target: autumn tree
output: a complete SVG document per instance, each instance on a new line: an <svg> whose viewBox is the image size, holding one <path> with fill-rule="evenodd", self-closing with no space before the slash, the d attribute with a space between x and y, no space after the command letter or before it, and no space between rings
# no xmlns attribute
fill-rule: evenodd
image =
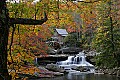
<svg viewBox="0 0 120 80"><path fill-rule="evenodd" d="M120 30L119 24L119 20L118 16L119 17L117 13L118 13L117 2L118 1L112 0L103 0L105 1L100 1L100 2L97 7L97 15L98 27L96 33L95 39L93 41L94 47L99 53L100 51L100 55L96 58L97 62L98 67L99 66L100 66L104 67L102 66L111 67L109 68L117 66L118 68L120 65L119 66L120 62L119 64L120 60L120 56L119 58L120 54L119 55L120 47L120 33L119 28Z"/></svg>
<svg viewBox="0 0 120 80"><path fill-rule="evenodd" d="M44 25L30 25L32 26L28 25L15 25L14 37L13 43L11 47L12 49L12 51L8 50L13 54L11 55L18 54L26 54L24 53L29 54L37 54L38 56L42 55L46 55L47 49L47 45L46 47L45 42L47 38L50 34L50 33L47 26L45 25L47 24L42 24ZM35 4L34 5L32 1L27 1L29 2L19 2L19 4L17 3L7 3L8 6L7 6L9 10L9 15L12 17L17 18L24 17L28 18L41 19L43 15L43 12L40 12L46 10L45 7L45 2L38 2ZM12 34L12 30L14 29L10 28L9 45L11 42ZM13 60L15 59L13 55ZM11 61L10 58L9 60Z"/></svg>
<svg viewBox="0 0 120 80"><path fill-rule="evenodd" d="M8 38L9 31L10 25L19 24L34 25L38 25L39 24L40 25L44 23L46 20L47 22L47 18L46 13L44 19L38 20L29 19L19 18L10 18L8 12L6 5L6 0L1 0L0 3L0 32L1 30L0 37L0 79L3 80L11 80L11 76L8 74L7 65L7 54L8 56L7 52Z"/></svg>

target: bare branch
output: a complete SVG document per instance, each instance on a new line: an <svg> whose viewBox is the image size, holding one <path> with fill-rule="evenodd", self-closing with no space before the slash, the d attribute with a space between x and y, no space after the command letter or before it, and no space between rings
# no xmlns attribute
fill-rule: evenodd
<svg viewBox="0 0 120 80"><path fill-rule="evenodd" d="M48 19L46 13L44 13L44 18L40 20L31 19L25 18L10 18L10 24L12 25L13 24L17 24L30 25L40 25L47 21Z"/></svg>
<svg viewBox="0 0 120 80"><path fill-rule="evenodd" d="M82 0L71 0L69 1L74 1L87 3L92 3L101 1L103 0L97 0L91 1L93 0L88 1Z"/></svg>

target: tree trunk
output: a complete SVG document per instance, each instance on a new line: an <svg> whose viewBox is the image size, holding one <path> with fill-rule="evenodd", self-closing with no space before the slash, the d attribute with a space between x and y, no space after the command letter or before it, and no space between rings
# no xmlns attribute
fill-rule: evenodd
<svg viewBox="0 0 120 80"><path fill-rule="evenodd" d="M9 29L8 22L8 18L9 20L8 15L8 10L6 9L6 5L5 0L1 0L0 3L0 80L11 80L11 78L9 74L8 75L7 64L7 52L8 38Z"/></svg>

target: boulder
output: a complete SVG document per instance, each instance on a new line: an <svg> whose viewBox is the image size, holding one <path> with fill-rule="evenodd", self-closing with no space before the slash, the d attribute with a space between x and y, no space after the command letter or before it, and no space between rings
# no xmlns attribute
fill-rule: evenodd
<svg viewBox="0 0 120 80"><path fill-rule="evenodd" d="M120 70L118 70L117 73L117 77L120 77Z"/></svg>
<svg viewBox="0 0 120 80"><path fill-rule="evenodd" d="M79 67L78 67L75 69L82 72L86 72L91 70L85 67L81 66Z"/></svg>
<svg viewBox="0 0 120 80"><path fill-rule="evenodd" d="M64 69L60 67L56 64L47 64L46 69L51 70L49 71L59 72L63 72L64 74L65 70Z"/></svg>
<svg viewBox="0 0 120 80"><path fill-rule="evenodd" d="M64 73L58 72L53 72L54 74L54 76L60 76L64 75Z"/></svg>

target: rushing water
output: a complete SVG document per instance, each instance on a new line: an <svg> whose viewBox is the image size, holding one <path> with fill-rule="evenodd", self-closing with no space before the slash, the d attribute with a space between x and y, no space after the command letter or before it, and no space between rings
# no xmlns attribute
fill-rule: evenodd
<svg viewBox="0 0 120 80"><path fill-rule="evenodd" d="M76 68L82 67L86 69L88 71L92 73L94 73L95 72L94 65L93 65L86 61L85 53L83 52L78 52L80 53L74 56L69 56L67 60L63 61L57 62L58 66L61 67L66 70L69 71L73 69L78 69Z"/></svg>
<svg viewBox="0 0 120 80"><path fill-rule="evenodd" d="M115 76L108 75L98 74L100 75L96 74L88 74L74 73L75 74L68 73L70 74L66 74L66 75L53 78L47 78L35 79L38 80L120 80L120 78L118 78Z"/></svg>

